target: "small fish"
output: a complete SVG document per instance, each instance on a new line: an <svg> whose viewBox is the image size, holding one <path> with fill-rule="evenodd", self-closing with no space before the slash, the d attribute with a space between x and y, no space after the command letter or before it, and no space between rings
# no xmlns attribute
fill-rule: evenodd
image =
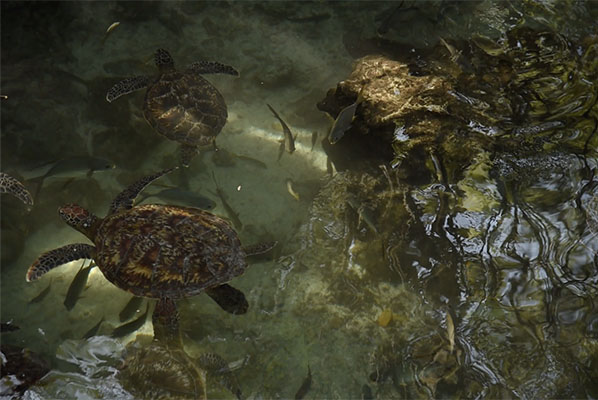
<svg viewBox="0 0 598 400"><path fill-rule="evenodd" d="M8 99L8 96L6 95L0 95L0 99L4 99L4 100Z"/></svg>
<svg viewBox="0 0 598 400"><path fill-rule="evenodd" d="M254 158L248 156L242 155L235 155L237 158L246 162L248 162L256 166L261 168L266 169L268 168L266 164L263 162Z"/></svg>
<svg viewBox="0 0 598 400"><path fill-rule="evenodd" d="M133 296L127 303L119 314L119 319L121 323L131 318L140 308L143 302L143 297Z"/></svg>
<svg viewBox="0 0 598 400"><path fill-rule="evenodd" d="M223 166L227 167L236 165L235 158L252 164L255 166L262 168L267 169L267 165L261 161L251 157L243 155L239 155L227 150L220 148L215 148L213 153L212 160L216 166Z"/></svg>
<svg viewBox="0 0 598 400"><path fill-rule="evenodd" d="M100 327L104 320L104 316L102 316L102 317L96 325L95 325L84 334L82 338L84 339L88 339L91 337L96 336L97 332L98 332Z"/></svg>
<svg viewBox="0 0 598 400"><path fill-rule="evenodd" d="M293 188L293 182L289 177L287 180L286 178L286 183L287 189L289 193L295 200L299 201L300 199L299 195Z"/></svg>
<svg viewBox="0 0 598 400"><path fill-rule="evenodd" d="M450 60L455 63L464 71L469 73L473 72L474 68L472 64L462 55L462 51L457 50L455 47L446 42L443 38L439 37L440 42L446 47L450 54Z"/></svg>
<svg viewBox="0 0 598 400"><path fill-rule="evenodd" d="M308 392L311 386L312 381L312 377L310 367L308 363L308 373L301 385L297 391L294 398L297 400L299 400L303 399Z"/></svg>
<svg viewBox="0 0 598 400"><path fill-rule="evenodd" d="M64 302L65 307L70 311L76 304L79 299L82 292L86 286L89 274L92 268L96 267L95 263L91 263L88 267L84 267L86 260L84 260L82 264L80 269L69 286Z"/></svg>
<svg viewBox="0 0 598 400"><path fill-rule="evenodd" d="M453 319L451 315L450 311L447 310L446 315L447 335L449 342L449 351L451 354L454 350L455 344L455 327Z"/></svg>
<svg viewBox="0 0 598 400"><path fill-rule="evenodd" d="M462 53L459 51L453 46L448 43L441 37L439 37L440 42L446 47L450 54L450 57L451 61L456 62L459 57Z"/></svg>
<svg viewBox="0 0 598 400"><path fill-rule="evenodd" d="M290 16L286 18L288 21L300 23L309 22L318 22L329 19L331 16L331 14L325 12L323 13L315 13L303 16Z"/></svg>
<svg viewBox="0 0 598 400"><path fill-rule="evenodd" d="M226 199L226 195L222 189L219 186L217 182L213 170L212 172L212 176L214 183L216 187L216 194L220 199L227 214L229 218L233 223L236 229L240 230L244 227L239 217L239 215L229 204Z"/></svg>
<svg viewBox="0 0 598 400"><path fill-rule="evenodd" d="M26 179L37 183L37 187L34 196L36 200L43 186L44 181L48 178L66 178L73 179L85 176L89 178L97 171L104 171L115 167L114 163L108 160L100 158L88 156L77 156L68 158L49 163L37 168L27 171L23 173Z"/></svg>
<svg viewBox="0 0 598 400"><path fill-rule="evenodd" d="M312 133L311 140L311 150L309 151L313 151L314 148L318 138L318 133L317 131L313 131Z"/></svg>
<svg viewBox="0 0 598 400"><path fill-rule="evenodd" d="M107 28L106 33L107 34L108 34L114 30L114 29L120 25L120 21L119 23L118 21L113 23Z"/></svg>
<svg viewBox="0 0 598 400"><path fill-rule="evenodd" d="M288 126L282 119L274 109L268 104L267 105L268 107L273 114L280 122L283 130L284 138L284 142L283 140L285 150L289 153L293 153L295 150L295 146L293 134Z"/></svg>
<svg viewBox="0 0 598 400"><path fill-rule="evenodd" d="M12 323L12 319L11 321L5 322L1 322L0 325L0 332L2 332L2 333L15 331L20 329L20 327Z"/></svg>
<svg viewBox="0 0 598 400"><path fill-rule="evenodd" d="M119 338L127 335L131 333L136 331L143 326L146 320L148 314L149 308L149 302L143 315L132 321L125 324L119 326L114 329L111 335L114 338Z"/></svg>
<svg viewBox="0 0 598 400"><path fill-rule="evenodd" d="M112 23L107 29L103 37L102 41L102 45L104 44L106 40L109 36L120 24L121 23L117 21L117 22Z"/></svg>
<svg viewBox="0 0 598 400"><path fill-rule="evenodd" d="M326 160L326 166L328 175L332 177L334 175L334 171L335 169L332 161L329 156L328 156Z"/></svg>
<svg viewBox="0 0 598 400"><path fill-rule="evenodd" d="M357 107L363 100L363 86L355 102L341 110L337 116L330 130L328 137L329 142L332 144L336 143L344 136L345 132L351 128L351 125L354 118Z"/></svg>
<svg viewBox="0 0 598 400"><path fill-rule="evenodd" d="M26 179L45 179L51 177L71 178L83 176L90 176L97 171L102 171L114 168L116 166L111 161L101 158L89 156L75 156L49 163L24 173Z"/></svg>
<svg viewBox="0 0 598 400"><path fill-rule="evenodd" d="M47 287L44 289L37 295L28 302L28 304L31 304L41 302L49 293L51 289L52 281L51 279Z"/></svg>
<svg viewBox="0 0 598 400"><path fill-rule="evenodd" d="M356 196L348 192L347 197L347 203L358 213L360 220L362 220L376 233L378 233L376 226L373 210L372 210L364 204L360 203Z"/></svg>
<svg viewBox="0 0 598 400"><path fill-rule="evenodd" d="M193 192L175 187L173 188L167 188L152 194L143 194L138 202L139 204L146 199L153 197L171 203L177 203L206 210L211 210L217 205L214 201L208 198Z"/></svg>

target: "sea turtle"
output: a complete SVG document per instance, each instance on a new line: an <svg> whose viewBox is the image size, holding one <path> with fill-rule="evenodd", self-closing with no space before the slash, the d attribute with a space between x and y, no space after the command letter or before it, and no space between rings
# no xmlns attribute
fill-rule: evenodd
<svg viewBox="0 0 598 400"><path fill-rule="evenodd" d="M126 346L123 363L119 372L119 379L123 386L136 397L146 399L207 399L207 387L214 383L234 394L236 398L241 399L242 395L236 376L222 357L214 353L203 353L196 359L187 354L181 346L168 346L162 342L153 340L148 344L133 342Z"/></svg>
<svg viewBox="0 0 598 400"><path fill-rule="evenodd" d="M3 172L0 172L0 193L8 193L13 195L24 203L29 205L33 205L33 198L29 192L18 180L11 176Z"/></svg>
<svg viewBox="0 0 598 400"><path fill-rule="evenodd" d="M106 94L106 101L111 102L121 96L147 87L143 106L144 116L150 125L160 134L181 144L182 162L186 167L198 151L198 147L212 144L226 122L227 116L227 109L224 99L218 90L200 74L221 73L236 76L240 75L233 67L216 62L206 61L194 62L183 71L177 71L171 56L165 49L158 49L155 53L155 63L159 70L159 75L155 78L147 76L137 76L124 79L113 86Z"/></svg>
<svg viewBox="0 0 598 400"><path fill-rule="evenodd" d="M148 184L174 169L172 168L140 179L115 197L105 218L99 218L78 205L69 204L59 208L59 214L65 222L88 237L95 245L80 243L67 245L44 253L29 268L26 275L26 281L36 280L52 269L68 262L79 259L93 259L106 278L120 288L138 296L159 299L153 314L154 326L167 326L164 332L155 332L157 339L172 339L178 337L178 314L174 300L205 292L227 312L235 314L245 313L249 307L244 294L225 283L244 272L247 266L246 256L265 252L271 249L276 243L266 243L242 248L239 238L227 221L207 211L191 207L151 204L133 206L135 198Z"/></svg>

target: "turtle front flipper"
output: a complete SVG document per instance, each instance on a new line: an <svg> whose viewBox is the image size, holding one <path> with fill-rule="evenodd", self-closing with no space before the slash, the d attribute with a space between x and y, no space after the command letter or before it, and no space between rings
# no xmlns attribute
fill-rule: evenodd
<svg viewBox="0 0 598 400"><path fill-rule="evenodd" d="M29 282L39 279L43 275L51 270L68 262L80 259L93 259L95 254L95 247L88 244L77 243L68 245L43 253L29 268L26 275L26 281Z"/></svg>
<svg viewBox="0 0 598 400"><path fill-rule="evenodd" d="M224 310L232 314L243 314L247 312L248 308L248 303L243 293L240 291L227 284L222 285L206 289L205 292Z"/></svg>
<svg viewBox="0 0 598 400"><path fill-rule="evenodd" d="M265 242L247 246L243 247L243 249L247 256L251 256L256 255L263 254L273 249L278 243L277 241L272 241L268 242Z"/></svg>
<svg viewBox="0 0 598 400"><path fill-rule="evenodd" d="M234 76L240 76L239 72L231 66L223 64L218 62L210 61L198 61L200 62L195 62L188 66L187 72L191 72L199 74L208 74L215 73L226 74Z"/></svg>
<svg viewBox="0 0 598 400"><path fill-rule="evenodd" d="M174 300L167 298L161 298L158 302L155 308L152 316L152 320L154 331L154 338L167 345L182 346L182 340L179 328L179 314Z"/></svg>
<svg viewBox="0 0 598 400"><path fill-rule="evenodd" d="M221 356L215 353L205 353L200 355L197 361L200 367L207 372L208 378L214 379L221 386L225 388L235 395L237 399L242 399L242 393L236 377L235 375L226 362Z"/></svg>
<svg viewBox="0 0 598 400"><path fill-rule="evenodd" d="M106 101L111 102L118 98L122 96L141 89L145 88L149 85L150 81L150 77L146 76L137 76L133 77L127 78L119 82L110 88L106 95Z"/></svg>
<svg viewBox="0 0 598 400"><path fill-rule="evenodd" d="M27 189L15 178L5 173L0 172L0 193L8 193L13 195L24 203L29 205L33 205L33 200L31 195Z"/></svg>
<svg viewBox="0 0 598 400"><path fill-rule="evenodd" d="M123 191L117 195L111 204L108 215L116 214L116 213L131 209L135 199L140 192L153 181L170 172L178 168L178 167L166 169L152 175L147 176L139 180L128 187Z"/></svg>

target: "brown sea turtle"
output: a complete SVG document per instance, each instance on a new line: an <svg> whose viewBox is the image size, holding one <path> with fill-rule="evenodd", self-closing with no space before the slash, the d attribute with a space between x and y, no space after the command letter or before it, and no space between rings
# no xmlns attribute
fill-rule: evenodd
<svg viewBox="0 0 598 400"><path fill-rule="evenodd" d="M146 345L136 342L127 345L123 364L120 369L119 378L124 387L137 398L150 399L207 399L207 386L213 387L211 383L216 383L215 387L221 387L231 392L236 398L241 399L242 395L236 376L222 357L214 353L202 353L198 358L194 358L187 354L181 346L167 346L163 342L155 340Z"/></svg>
<svg viewBox="0 0 598 400"><path fill-rule="evenodd" d="M0 172L0 193L7 193L11 194L16 197L24 203L29 205L33 205L33 199L29 191L15 178L5 173Z"/></svg>
<svg viewBox="0 0 598 400"><path fill-rule="evenodd" d="M227 221L207 211L190 207L150 204L133 206L135 198L150 182L173 170L168 169L141 179L124 190L112 202L106 218L99 218L78 205L69 204L59 208L59 214L65 222L88 237L94 245L82 243L71 244L43 253L29 268L26 275L26 281L36 280L52 269L68 262L79 259L93 259L106 278L120 288L138 296L159 299L153 314L154 326L166 326L166 332L155 332L156 338L172 338L178 336L178 315L174 300L199 294L204 291L227 312L235 314L246 313L248 306L244 294L225 283L244 272L247 266L246 256L265 252L271 249L275 243L260 244L243 248L237 235Z"/></svg>
<svg viewBox="0 0 598 400"><path fill-rule="evenodd" d="M198 147L212 144L224 125L228 116L226 104L221 94L210 82L203 78L200 74L221 73L236 76L240 75L233 67L216 62L207 61L195 62L182 71L176 70L172 56L164 49L158 49L155 53L155 63L159 70L158 76L154 78L147 76L137 76L124 79L113 86L106 94L106 101L111 102L121 96L143 88L147 88L143 105L144 117L153 128L160 134L181 144L182 162L186 167L198 151Z"/></svg>

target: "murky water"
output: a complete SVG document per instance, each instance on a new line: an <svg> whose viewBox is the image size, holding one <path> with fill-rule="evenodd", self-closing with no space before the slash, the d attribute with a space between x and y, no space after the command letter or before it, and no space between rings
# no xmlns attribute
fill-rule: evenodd
<svg viewBox="0 0 598 400"><path fill-rule="evenodd" d="M209 398L344 398L594 398L598 397L598 74L598 8L596 2L152 2L36 3L2 2L1 85L2 171L20 179L36 201L29 207L8 194L2 194L2 241L1 320L12 330L2 333L3 373L25 367L25 399L201 398L204 382ZM127 318L119 318L132 295L109 283L98 268L92 269L78 296L68 294L82 260L53 269L36 282L25 282L25 272L41 253L67 244L90 242L59 219L57 208L75 202L104 218L115 195L142 177L180 163L177 143L159 135L144 119L142 90L107 103L106 92L124 77L158 74L152 54L160 47L169 50L178 69L198 60L212 60L235 67L241 76L203 75L223 94L228 110L227 122L215 141L220 151L204 147L189 165L155 181L140 195L144 202L202 207L232 221L243 245L278 240L273 252L249 259L250 267L229 283L244 293L250 308L245 315L230 315L204 294L178 301L184 353L152 341L154 300L143 300ZM338 142L331 145L326 136L340 110L357 102L354 121ZM294 153L280 152L283 129L265 104L271 104L296 136ZM0 391L9 399L17 384L5 376ZM224 359L216 373L205 360L212 352ZM137 320L121 337L111 337L116 327ZM217 190L226 193L226 207Z"/></svg>

